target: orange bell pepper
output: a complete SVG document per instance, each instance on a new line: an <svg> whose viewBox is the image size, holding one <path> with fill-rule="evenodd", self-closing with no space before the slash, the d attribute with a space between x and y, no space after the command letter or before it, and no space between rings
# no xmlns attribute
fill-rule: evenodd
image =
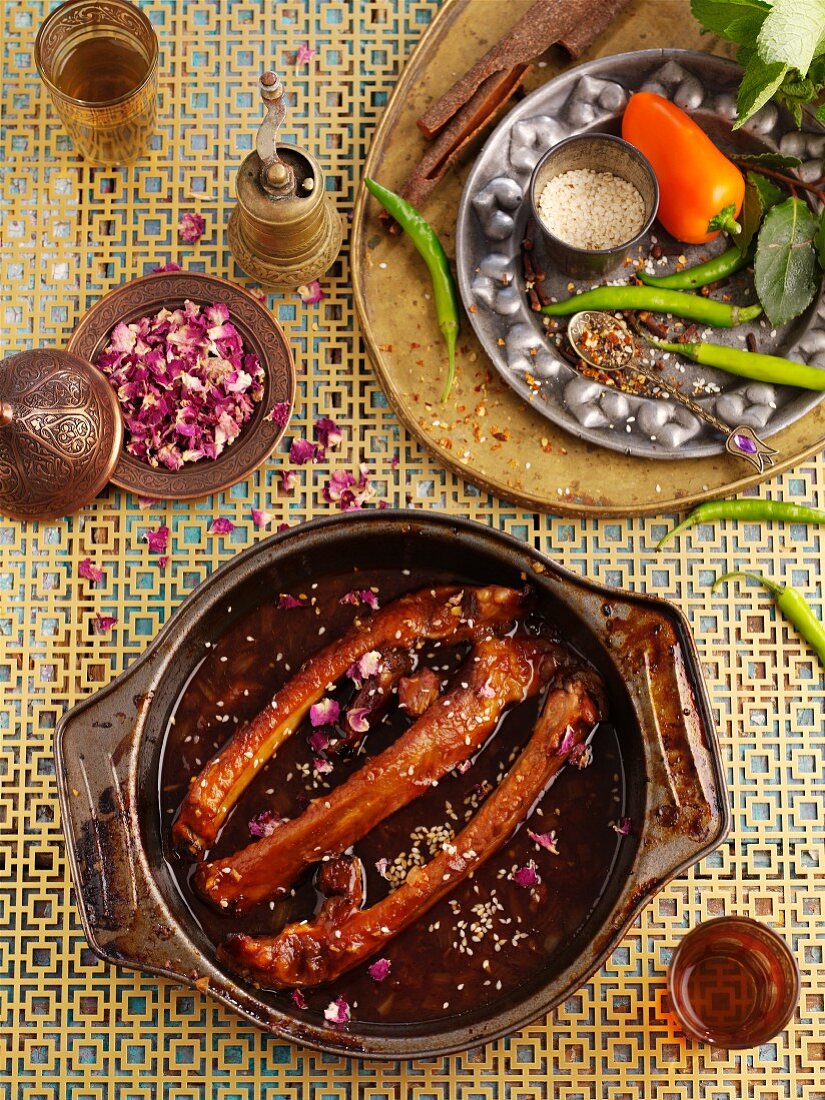
<svg viewBox="0 0 825 1100"><path fill-rule="evenodd" d="M639 92L632 96L623 116L621 136L647 157L657 178L660 191L658 220L677 240L691 244L703 244L717 236L721 229L736 234L741 230L735 220L741 209L745 193L745 182L742 174L690 117L670 101L655 93Z"/></svg>

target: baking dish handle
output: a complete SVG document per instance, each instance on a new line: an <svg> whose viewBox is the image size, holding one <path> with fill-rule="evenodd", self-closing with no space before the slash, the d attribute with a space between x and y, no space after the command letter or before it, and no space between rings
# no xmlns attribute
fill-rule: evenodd
<svg viewBox="0 0 825 1100"><path fill-rule="evenodd" d="M151 683L153 662L146 659L62 719L57 728L55 748L62 819L78 906L86 936L95 953L109 962L194 981L204 965L179 928L151 876L141 839L141 814L158 811L135 805L135 771L141 765L136 747L142 731L145 740L162 734L142 729L148 718L153 693Z"/></svg>

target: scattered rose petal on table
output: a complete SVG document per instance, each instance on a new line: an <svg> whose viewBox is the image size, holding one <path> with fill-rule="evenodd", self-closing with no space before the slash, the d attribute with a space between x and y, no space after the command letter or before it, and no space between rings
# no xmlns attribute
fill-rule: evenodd
<svg viewBox="0 0 825 1100"><path fill-rule="evenodd" d="M202 237L205 231L205 220L203 216L195 212L186 212L181 215L178 227L178 232L181 239L187 243L194 243Z"/></svg>
<svg viewBox="0 0 825 1100"><path fill-rule="evenodd" d="M253 523L256 528L262 528L268 526L274 518L270 512L253 508L251 512Z"/></svg>
<svg viewBox="0 0 825 1100"><path fill-rule="evenodd" d="M280 481L280 487L285 493L290 494L294 491L297 480L297 474L291 470L282 470L279 475Z"/></svg>
<svg viewBox="0 0 825 1100"><path fill-rule="evenodd" d="M362 463L359 469L358 479L351 472L344 470L334 470L322 490L322 494L327 503L337 503L341 511L353 511L362 508L366 501L375 495L375 490L368 478L369 467Z"/></svg>
<svg viewBox="0 0 825 1100"><path fill-rule="evenodd" d="M391 963L389 959L383 958L371 964L368 968L368 972L371 978L377 982L383 982L389 975L391 968Z"/></svg>
<svg viewBox="0 0 825 1100"><path fill-rule="evenodd" d="M165 555L160 555L157 560L157 565L160 571L164 571L169 563L169 556Z"/></svg>
<svg viewBox="0 0 825 1100"><path fill-rule="evenodd" d="M340 444L343 438L343 433L335 421L328 417L321 417L314 423L314 433L323 448L336 449Z"/></svg>
<svg viewBox="0 0 825 1100"><path fill-rule="evenodd" d="M399 464L400 459L397 451L392 457L390 463L390 468L394 470Z"/></svg>
<svg viewBox="0 0 825 1100"><path fill-rule="evenodd" d="M553 854L558 854L557 843L557 838L554 831L541 834L534 832L528 828L527 835L540 847L549 851Z"/></svg>
<svg viewBox="0 0 825 1100"><path fill-rule="evenodd" d="M271 835L286 820L276 812L270 809L266 809L248 822L248 828L250 835L257 837L265 837Z"/></svg>
<svg viewBox="0 0 825 1100"><path fill-rule="evenodd" d="M181 266L175 262L170 261L162 265L156 267L152 269L152 273L160 273L180 271L183 270Z"/></svg>
<svg viewBox="0 0 825 1100"><path fill-rule="evenodd" d="M138 507L142 509L153 507L161 502L156 498L138 496Z"/></svg>
<svg viewBox="0 0 825 1100"><path fill-rule="evenodd" d="M351 1019L351 1012L349 1004L343 995L339 995L334 1001L330 1002L324 1012L324 1017L328 1022L336 1024L347 1024Z"/></svg>
<svg viewBox="0 0 825 1100"><path fill-rule="evenodd" d="M235 524L226 517L218 516L213 519L208 529L208 533L217 534L230 534L235 528Z"/></svg>
<svg viewBox="0 0 825 1100"><path fill-rule="evenodd" d="M314 304L324 299L326 295L322 289L318 280L314 280L306 285L298 287L298 292L305 304Z"/></svg>
<svg viewBox="0 0 825 1100"><path fill-rule="evenodd" d="M310 47L308 42L304 42L299 47L296 53L294 63L296 68L307 65L312 58L317 54L317 49Z"/></svg>
<svg viewBox="0 0 825 1100"><path fill-rule="evenodd" d="M311 706L309 713L311 725L315 727L330 724L336 722L340 715L340 706L333 698L326 698Z"/></svg>
<svg viewBox="0 0 825 1100"><path fill-rule="evenodd" d="M323 457L323 450L317 444L305 439L299 438L293 440L290 449L289 456L291 461L297 465L303 465L307 463Z"/></svg>
<svg viewBox="0 0 825 1100"><path fill-rule="evenodd" d="M96 613L96 618L95 629L98 634L104 634L110 632L112 628L118 621L117 617L102 614L100 613Z"/></svg>
<svg viewBox="0 0 825 1100"><path fill-rule="evenodd" d="M144 538L148 544L150 552L162 554L167 549L170 532L169 526L164 525L155 530L150 530L145 533Z"/></svg>
<svg viewBox="0 0 825 1100"><path fill-rule="evenodd" d="M101 568L94 566L89 558L85 558L79 563L78 570L78 574L81 578L90 579L95 585L104 579L104 572Z"/></svg>

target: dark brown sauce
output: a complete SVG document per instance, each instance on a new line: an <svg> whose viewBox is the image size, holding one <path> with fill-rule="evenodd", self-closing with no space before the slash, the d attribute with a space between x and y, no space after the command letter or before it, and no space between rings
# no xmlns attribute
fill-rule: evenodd
<svg viewBox="0 0 825 1100"><path fill-rule="evenodd" d="M522 827L502 850L408 930L391 941L381 955L392 962L388 979L376 984L362 965L329 986L303 991L311 1014L321 1013L334 997L343 993L358 1021L393 1023L444 1018L501 999L546 971L588 917L604 890L621 840L611 826L624 815L624 776L618 739L607 723L595 733L593 763L582 771L568 767L539 802L528 824L535 833L557 833L559 855L537 847ZM461 583L462 578L409 575L397 570L326 577L304 593L316 601L315 607L278 611L277 598L231 626L206 654L181 696L167 734L160 771L160 811L168 862L184 901L208 938L218 945L229 931L272 934L289 922L311 917L322 903L310 875L297 884L292 897L256 909L242 918L221 916L203 904L188 885L192 866L170 851L169 828L189 780L241 722L257 713L308 656L345 631L357 609L339 604L339 597L352 588L377 587L382 605L425 584ZM477 804L482 789L492 789L529 736L541 702L535 698L509 710L490 742L464 774L452 773L420 798L394 814L354 847L366 866L368 906L383 897L391 887L374 865L411 851L413 834L438 840L445 825L459 833ZM335 762L331 775L313 774L308 723L264 766L231 815L210 858L230 853L251 842L247 822L267 808L292 818L313 798L336 786L363 763L364 756ZM393 707L381 726L371 733L364 749L370 756L384 749L410 722ZM460 664L466 648L423 648L422 658L445 677ZM542 882L531 890L515 884L507 875L533 860ZM277 1003L289 1004L289 991L272 994ZM424 839L419 844L422 863L431 856Z"/></svg>

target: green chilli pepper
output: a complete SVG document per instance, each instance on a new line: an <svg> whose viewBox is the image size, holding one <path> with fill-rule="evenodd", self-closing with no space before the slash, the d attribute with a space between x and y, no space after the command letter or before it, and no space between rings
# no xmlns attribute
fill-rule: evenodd
<svg viewBox="0 0 825 1100"><path fill-rule="evenodd" d="M456 288L445 251L434 229L412 205L399 195L385 188L370 178L364 178L364 184L370 192L405 231L428 266L433 289L437 319L447 348L448 358L448 377L440 400L445 402L449 396L455 376L455 355L459 324L459 309Z"/></svg>
<svg viewBox="0 0 825 1100"><path fill-rule="evenodd" d="M714 327L729 328L758 317L762 312L761 305L737 306L707 298L677 291L644 286L619 285L601 287L575 295L563 301L546 305L541 312L550 316L566 316L584 310L644 310L681 317Z"/></svg>
<svg viewBox="0 0 825 1100"><path fill-rule="evenodd" d="M756 247L752 246L744 256L737 247L732 247L719 255L703 263L666 276L651 276L643 269L637 269L636 276L646 285L662 289L687 290L702 287L732 275L753 261Z"/></svg>
<svg viewBox="0 0 825 1100"><path fill-rule="evenodd" d="M825 667L825 626L818 618L802 594L796 589L789 586L784 586L763 575L747 571L733 571L720 576L713 584L711 591L715 591L720 585L735 577L744 577L752 579L767 589L773 594L777 608L796 628L800 634L815 650L821 662Z"/></svg>
<svg viewBox="0 0 825 1100"><path fill-rule="evenodd" d="M708 502L700 505L683 520L664 535L657 544L658 550L675 536L699 524L713 522L717 520L768 521L778 521L825 525L825 510L817 509L802 505L785 502L759 499L724 500Z"/></svg>
<svg viewBox="0 0 825 1100"><path fill-rule="evenodd" d="M661 350L682 355L704 366L716 367L729 373L757 381L779 385L787 385L805 389L820 391L825 390L825 370L799 363L780 357L705 342L691 343L668 342L655 339L647 333L637 329L647 342Z"/></svg>

